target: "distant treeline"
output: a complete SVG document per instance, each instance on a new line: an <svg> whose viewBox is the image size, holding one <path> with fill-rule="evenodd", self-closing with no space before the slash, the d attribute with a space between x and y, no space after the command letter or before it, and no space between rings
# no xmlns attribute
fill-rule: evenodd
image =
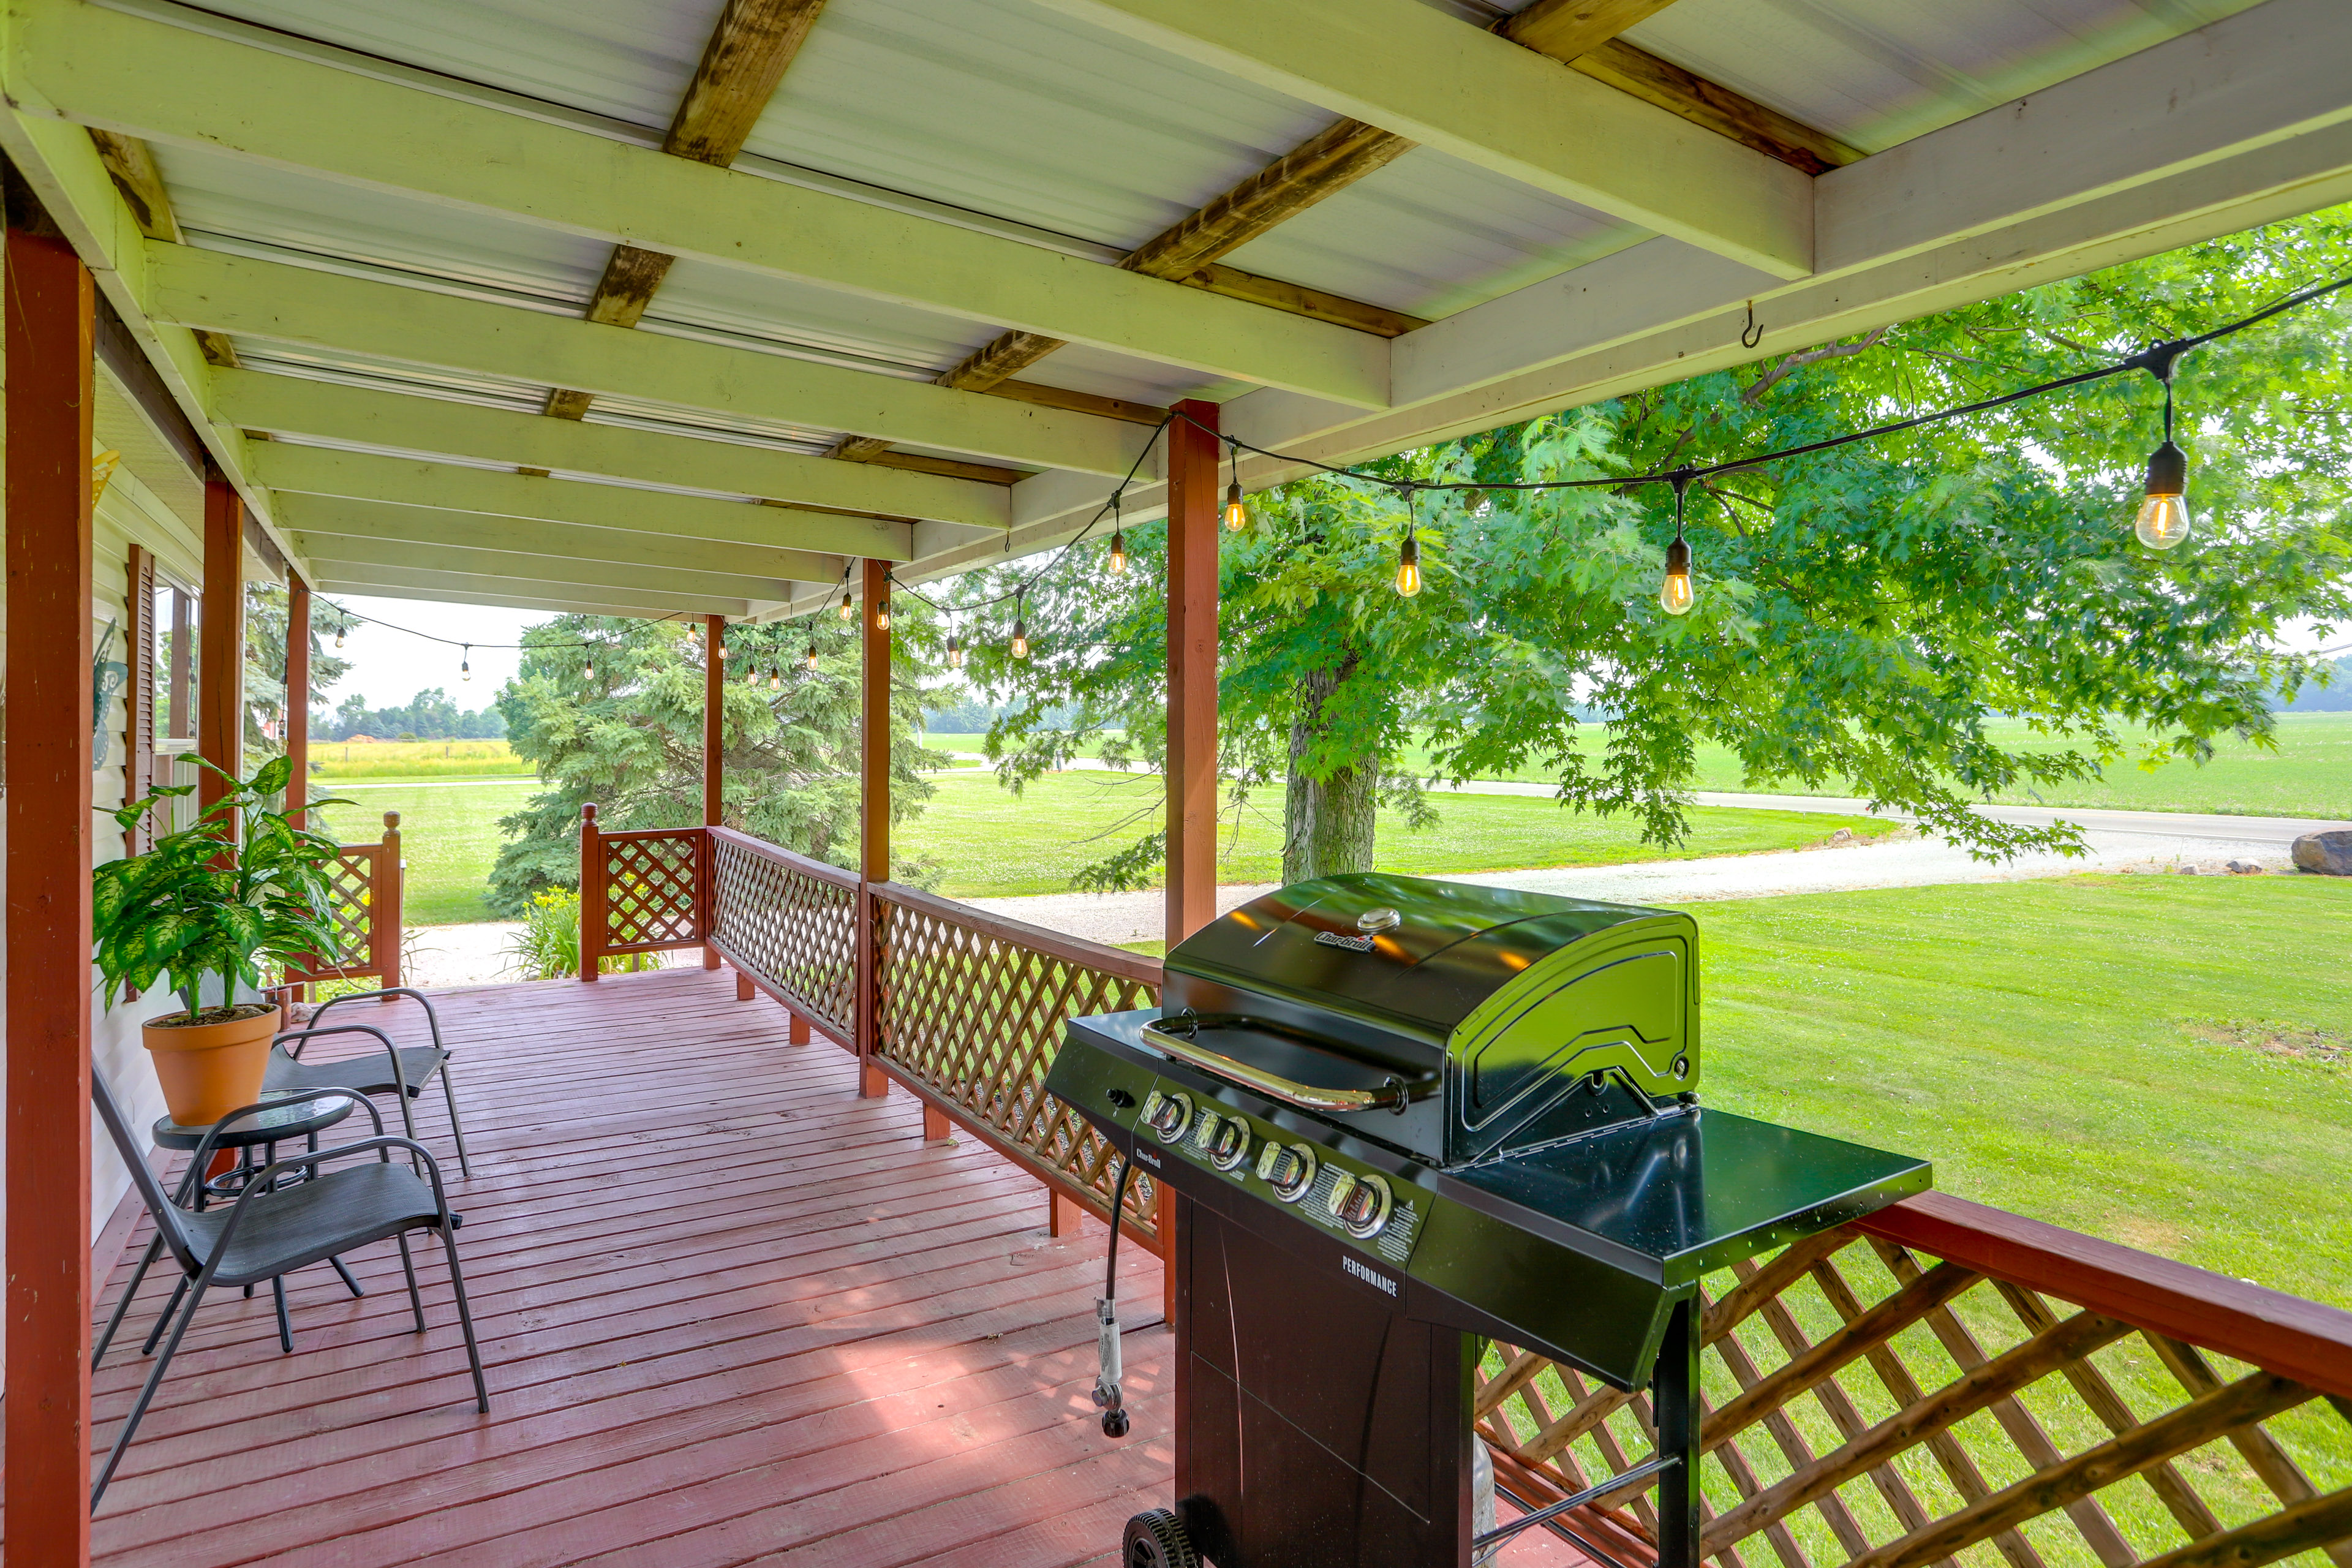
<svg viewBox="0 0 2352 1568"><path fill-rule="evenodd" d="M314 714L313 731L319 739L340 741L364 734L382 741L411 738L421 740L499 739L507 734L505 717L494 706L477 711L461 710L440 687L420 691L407 705L371 709L362 695L347 696L330 719Z"/></svg>
<svg viewBox="0 0 2352 1568"><path fill-rule="evenodd" d="M2336 661L2335 676L2331 684L2324 688L2314 685L2304 686L2293 702L2275 704L2281 710L2300 712L2312 711L2352 711L2352 656Z"/></svg>

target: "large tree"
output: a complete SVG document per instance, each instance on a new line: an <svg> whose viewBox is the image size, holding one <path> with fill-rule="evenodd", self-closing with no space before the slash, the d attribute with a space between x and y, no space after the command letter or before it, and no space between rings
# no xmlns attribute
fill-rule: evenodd
<svg viewBox="0 0 2352 1568"><path fill-rule="evenodd" d="M2289 624L2352 622L2352 523L2347 517L2352 310L2341 296L2201 349L2179 363L2179 405L2198 529L2187 544L2160 554L2134 542L2130 523L2162 416L2158 384L2137 372L1987 414L1707 480L1687 497L1698 602L1677 618L1656 601L1675 500L1665 484L1540 491L1501 488L1534 480L1638 476L1735 460L2076 373L2243 314L2343 268L2352 243L2352 209L2339 209L1368 466L1361 477L1313 477L1261 496L1254 527L1223 541L1220 689L1223 761L1237 803L1273 780L1284 784L1287 878L1370 866L1374 804L1384 795L1428 816L1411 759L1425 745L1434 779L1540 765L1570 808L1633 815L1655 841L1680 837L1699 742L1731 747L1753 785L1845 791L1917 814L1929 829L1985 856L2073 844L2072 831L1997 824L1969 811L1971 801L2128 765L2200 761L2222 734L2268 741L2273 689L2293 693L2315 662L2281 651ZM1137 572L1109 578L1099 542L1081 546L1024 596L1031 657L1009 656L1007 605L971 612L974 683L1025 705L992 727L990 747L1013 787L1101 735L1113 760L1162 757L1163 527L1126 536ZM1486 488L1418 494L1424 592L1407 600L1391 586L1412 481L1469 481ZM1161 840L1143 833L1081 877L1088 886L1135 886L1159 875ZM961 602L976 605L1035 567L1026 563L959 584ZM1996 744L1990 721L2022 716L2038 743ZM1043 709L1075 705L1067 728L1047 729Z"/></svg>
<svg viewBox="0 0 2352 1568"><path fill-rule="evenodd" d="M600 826L612 830L692 826L702 822L706 647L701 631L681 624L567 615L530 629L520 671L498 700L515 753L536 763L543 791L499 824L508 837L490 878L489 902L501 914L517 915L543 887L577 887L581 806L597 804ZM729 627L723 726L723 820L728 826L837 865L855 865L858 815L860 660L855 627L828 614L807 622ZM893 697L892 811L898 820L918 813L932 788L919 770L947 762L919 747L919 658L935 650L936 636L919 605L908 605L898 618ZM921 880L929 868L900 860L893 874ZM817 668L806 668L813 637Z"/></svg>

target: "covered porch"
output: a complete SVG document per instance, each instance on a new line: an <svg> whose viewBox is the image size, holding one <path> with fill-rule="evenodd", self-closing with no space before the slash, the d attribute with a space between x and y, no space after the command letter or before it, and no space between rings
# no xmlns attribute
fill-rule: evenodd
<svg viewBox="0 0 2352 1568"><path fill-rule="evenodd" d="M1167 521L1166 937L1196 931L1214 912L1220 509L1223 495L1689 377L2313 209L2352 195L2352 15L2326 0L2127 7L2067 19L1988 3L1962 37L1939 8L1397 0L1175 5L1164 0L766 0L609 9L573 30L523 4L428 6L9 0L0 46L6 182L7 1568L270 1563L1073 1564L1114 1556L1126 1516L1172 1500L1172 1206L1147 1178L1115 1216L1111 1150L1042 1084L1068 1017L1156 1001L1160 962L992 917L891 879L892 594L1067 544L1109 519ZM492 987L443 996L476 1166L453 1190L486 1342L491 1411L465 1398L445 1275L425 1265L428 1332L410 1332L386 1256L354 1257L364 1298L315 1269L295 1280L290 1355L260 1299L213 1300L94 1521L90 1470L130 1399L157 1280L94 1375L89 1347L145 1239L133 1208L109 1208L87 1115L91 1071L139 1059L90 994L90 864L125 848L104 809L199 756L237 770L245 730L243 587L261 576L288 588L286 748L301 767L313 590L693 623L706 652L705 806L698 826L581 832L583 982ZM1729 1568L2352 1568L2352 1314L1980 1205L1930 1194L1706 1281L1701 1559ZM851 870L725 826L720 715L729 628L856 607L864 810ZM1478 1366L1475 1433L1517 1507L1601 1490L1505 1559L1661 1568L1649 1397L1497 1342ZM93 606L152 616L160 572L184 587L201 679L110 719L94 678ZM398 977L399 838L351 853L345 973ZM1135 1431L1110 1441L1092 1419L1093 1301L1117 1218ZM600 957L683 952L685 968L595 979ZM115 429L124 472L104 503L89 461Z"/></svg>

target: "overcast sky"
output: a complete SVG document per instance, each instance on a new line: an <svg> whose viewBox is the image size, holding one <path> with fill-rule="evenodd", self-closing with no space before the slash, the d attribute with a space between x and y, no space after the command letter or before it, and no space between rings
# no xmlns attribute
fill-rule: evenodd
<svg viewBox="0 0 2352 1568"><path fill-rule="evenodd" d="M322 638L323 649L351 662L353 668L341 681L320 694L331 710L353 692L362 695L371 708L407 704L421 689L442 687L461 710L486 708L519 667L520 650L486 645L518 643L523 629L555 618L551 612L516 610L354 595L332 595L354 614L371 618L348 633L342 649L335 650L331 637ZM416 632L476 645L471 653L472 680L460 679L461 647L437 643Z"/></svg>

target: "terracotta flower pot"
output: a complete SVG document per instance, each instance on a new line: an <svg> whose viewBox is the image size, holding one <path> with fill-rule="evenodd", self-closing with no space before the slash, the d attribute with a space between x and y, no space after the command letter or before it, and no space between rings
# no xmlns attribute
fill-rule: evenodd
<svg viewBox="0 0 2352 1568"><path fill-rule="evenodd" d="M269 1058L271 1042L280 1022L280 1008L271 1004L247 1004L226 1020L194 1024L151 1021L142 1026L143 1043L151 1054L173 1121L185 1126L207 1126L231 1111L257 1100Z"/></svg>

